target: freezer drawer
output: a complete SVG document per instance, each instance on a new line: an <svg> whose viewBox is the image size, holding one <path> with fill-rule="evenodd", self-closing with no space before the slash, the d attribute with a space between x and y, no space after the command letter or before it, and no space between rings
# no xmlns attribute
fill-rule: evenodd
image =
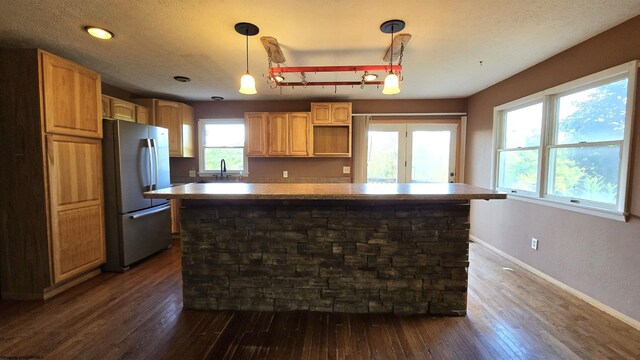
<svg viewBox="0 0 640 360"><path fill-rule="evenodd" d="M102 267L106 271L126 271L131 264L143 259L161 250L169 247L171 243L171 223L170 206L163 205L119 216L118 225L120 234L119 239L108 239L107 246L107 253L114 256L107 256L107 263Z"/></svg>

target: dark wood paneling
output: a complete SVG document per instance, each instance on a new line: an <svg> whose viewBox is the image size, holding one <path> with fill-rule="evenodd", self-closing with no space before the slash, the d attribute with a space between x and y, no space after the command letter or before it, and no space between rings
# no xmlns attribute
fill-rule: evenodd
<svg viewBox="0 0 640 360"><path fill-rule="evenodd" d="M105 273L57 296L45 303L0 301L0 353L4 356L41 356L45 358L162 359L432 359L508 359L607 358L634 359L640 357L640 332L518 267L477 244L471 244L471 266L469 274L468 315L464 317L407 316L297 312L272 313L262 312L196 311L182 309L179 244L176 240L172 249L165 251L122 274ZM515 271L504 271L503 266Z"/></svg>
<svg viewBox="0 0 640 360"><path fill-rule="evenodd" d="M34 49L24 50L0 50L0 133L2 137L0 144L0 185L3 189L0 193L0 288L3 295L9 287L13 293L32 294L39 292L50 285L49 253L47 232L48 227L46 219L45 166L41 117L41 108L38 71L38 51ZM21 256L9 256L5 254L21 254Z"/></svg>

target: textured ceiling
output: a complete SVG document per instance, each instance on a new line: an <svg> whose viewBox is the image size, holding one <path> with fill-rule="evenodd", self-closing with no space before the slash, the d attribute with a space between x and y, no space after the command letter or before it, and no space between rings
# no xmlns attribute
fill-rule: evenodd
<svg viewBox="0 0 640 360"><path fill-rule="evenodd" d="M215 94L230 99L290 99L294 98L389 99L373 86L364 89L347 87L317 88L271 89L263 77L267 68L267 55L259 40L262 35L277 38L287 59L286 66L383 64L382 58L391 39L378 28L383 21L397 18L407 22L403 32L413 34L404 56L402 92L392 98L441 98L466 97L639 14L640 0L386 0L283 0L279 1L189 0L122 0L106 1L84 0L0 0L0 47L39 47L75 61L100 72L105 82L139 94L173 97L189 100L206 100ZM256 79L258 94L250 97L238 93L239 79L245 69L245 39L234 31L234 23L245 21L260 26L260 34L249 39L250 71ZM90 24L106 27L117 35L112 41L99 41L88 36L81 28ZM190 83L179 83L172 79L176 74L192 78Z"/></svg>

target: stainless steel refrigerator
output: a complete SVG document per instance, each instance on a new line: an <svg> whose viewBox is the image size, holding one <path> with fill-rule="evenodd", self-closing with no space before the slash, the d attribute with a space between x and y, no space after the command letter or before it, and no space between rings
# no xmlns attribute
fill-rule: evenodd
<svg viewBox="0 0 640 360"><path fill-rule="evenodd" d="M104 172L107 260L103 267L103 271L126 271L130 265L171 246L171 218L169 201L164 199L145 199L142 192L146 191L170 187L168 129L120 120L103 119L103 166Z"/></svg>

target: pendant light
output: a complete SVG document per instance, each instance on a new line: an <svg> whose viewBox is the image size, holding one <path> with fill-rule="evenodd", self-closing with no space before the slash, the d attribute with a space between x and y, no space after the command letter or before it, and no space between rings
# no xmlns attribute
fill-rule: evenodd
<svg viewBox="0 0 640 360"><path fill-rule="evenodd" d="M399 79L397 75L392 71L394 50L393 48L394 32L403 30L405 26L405 22L401 20L390 20L383 23L380 28L383 33L391 33L391 44L389 49L390 53L390 65L389 74L385 77L383 90L382 93L386 95L392 95L400 93L399 83Z"/></svg>
<svg viewBox="0 0 640 360"><path fill-rule="evenodd" d="M249 74L248 57L248 37L253 36L259 33L259 29L256 25L249 23L242 22L235 25L235 30L240 34L246 36L246 73L242 76L241 81L241 85L239 91L241 94L252 95L257 93L255 85L255 81L253 77Z"/></svg>

